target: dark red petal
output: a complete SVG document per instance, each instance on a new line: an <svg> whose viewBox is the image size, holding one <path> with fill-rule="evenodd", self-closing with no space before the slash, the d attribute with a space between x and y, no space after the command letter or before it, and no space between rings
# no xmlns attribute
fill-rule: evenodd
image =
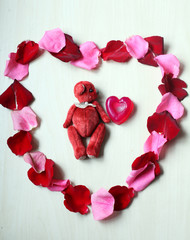
<svg viewBox="0 0 190 240"><path fill-rule="evenodd" d="M154 163L157 159L157 155L153 152L148 152L136 158L132 164L132 170L137 170L144 167L147 163L152 162Z"/></svg>
<svg viewBox="0 0 190 240"><path fill-rule="evenodd" d="M129 204L131 200L134 196L134 189L132 188L128 188L125 186L118 186L120 185L112 187L109 191L109 193L111 193L115 200L114 209L115 211L119 211L125 209Z"/></svg>
<svg viewBox="0 0 190 240"><path fill-rule="evenodd" d="M183 81L180 79L176 78L172 78L172 74L165 74L163 78L162 79L162 83L165 83L158 86L160 87L158 87L162 95L168 92L170 92L177 97L180 101L184 99L188 94L186 90L182 89L187 87L187 84Z"/></svg>
<svg viewBox="0 0 190 240"><path fill-rule="evenodd" d="M143 58L139 59L138 58L138 62L142 63L143 64L157 67L158 65L154 59L155 55L149 50L148 52Z"/></svg>
<svg viewBox="0 0 190 240"><path fill-rule="evenodd" d="M117 62L124 62L128 61L131 57L129 53L126 48L126 44L125 46L124 42L117 40L119 41L115 41L113 40L109 42L108 42L106 47L102 49L101 50L101 56L105 61L108 60L113 60Z"/></svg>
<svg viewBox="0 0 190 240"><path fill-rule="evenodd" d="M59 59L64 62L74 61L80 59L82 56L81 51L80 53L79 46L76 44L75 44L71 36L67 34L65 34L66 42L66 46L59 52L58 53L54 53L50 52L53 56Z"/></svg>
<svg viewBox="0 0 190 240"><path fill-rule="evenodd" d="M164 38L160 36L150 36L152 37L143 38L149 43L149 47L155 55L159 55L164 53Z"/></svg>
<svg viewBox="0 0 190 240"><path fill-rule="evenodd" d="M21 156L28 152L32 150L31 140L32 142L32 135L28 132L24 131L21 131L17 133L14 136L10 137L7 141L7 143L12 152L17 155Z"/></svg>
<svg viewBox="0 0 190 240"><path fill-rule="evenodd" d="M50 186L51 182L53 177L54 171L53 167L54 163L52 160L48 159L46 159L45 169L46 170L40 173L38 173L32 168L31 167L28 171L28 177L32 183L38 186L46 187Z"/></svg>
<svg viewBox="0 0 190 240"><path fill-rule="evenodd" d="M20 43L17 47L16 58L15 57L16 61L17 62L22 64L26 64L33 60L36 56L39 50L39 45L33 41L24 41Z"/></svg>
<svg viewBox="0 0 190 240"><path fill-rule="evenodd" d="M148 118L147 123L147 127L150 133L153 131L164 134L165 138L167 138L167 140L171 140L176 137L180 129L176 121L171 115L169 112L165 111L160 113L155 113L151 116Z"/></svg>
<svg viewBox="0 0 190 240"><path fill-rule="evenodd" d="M31 92L29 91L24 87L16 80L15 79L14 83L9 86L5 91L5 92L0 95L0 104L9 109L14 110L20 110L24 107L30 104L34 99L34 98Z"/></svg>
<svg viewBox="0 0 190 240"><path fill-rule="evenodd" d="M156 176L160 175L161 170L160 169L159 163L156 161L154 162L155 166L155 171L154 169L155 173L155 177Z"/></svg>
<svg viewBox="0 0 190 240"><path fill-rule="evenodd" d="M88 211L88 207L86 206L91 204L91 196L90 192L88 188L82 185L78 185L73 187L72 185L68 185L70 186L63 192L65 197L64 204L67 209L72 212L78 212L82 214L86 214Z"/></svg>

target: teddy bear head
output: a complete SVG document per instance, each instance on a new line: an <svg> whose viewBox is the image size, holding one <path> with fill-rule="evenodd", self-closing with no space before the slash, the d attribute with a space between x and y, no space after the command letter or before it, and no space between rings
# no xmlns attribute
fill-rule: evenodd
<svg viewBox="0 0 190 240"><path fill-rule="evenodd" d="M83 102L90 102L94 101L97 97L97 93L95 88L93 84L87 81L83 81L79 82L75 85L74 90L74 94L76 98L77 98L80 103Z"/></svg>

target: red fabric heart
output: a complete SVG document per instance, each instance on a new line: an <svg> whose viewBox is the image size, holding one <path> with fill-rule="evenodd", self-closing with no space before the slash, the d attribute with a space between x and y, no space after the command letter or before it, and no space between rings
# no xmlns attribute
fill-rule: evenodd
<svg viewBox="0 0 190 240"><path fill-rule="evenodd" d="M32 145L31 143L32 139L32 135L28 132L24 131L20 131L13 136L8 138L7 143L12 152L17 155L21 156L28 152L32 150Z"/></svg>
<svg viewBox="0 0 190 240"><path fill-rule="evenodd" d="M106 106L107 112L109 116L113 122L119 125L126 121L129 117L134 107L134 105L132 101L127 97L124 97L119 100L117 97L113 96L110 96L106 101Z"/></svg>
<svg viewBox="0 0 190 240"><path fill-rule="evenodd" d="M109 42L108 42L106 47L102 49L101 50L101 57L102 57L104 61L111 60L113 60L117 62L125 62L132 58L127 50L126 45L125 46L124 42L117 40L119 41L115 41L113 40Z"/></svg>
<svg viewBox="0 0 190 240"><path fill-rule="evenodd" d="M30 104L34 99L34 98L31 92L29 91L24 87L16 80L15 79L14 83L9 86L0 96L0 104L5 107L12 110L20 110L24 107Z"/></svg>
<svg viewBox="0 0 190 240"><path fill-rule="evenodd" d="M39 50L39 48L38 44L33 41L24 41L20 43L17 47L16 60L16 62L23 64L26 64L33 60L37 54Z"/></svg>
<svg viewBox="0 0 190 240"><path fill-rule="evenodd" d="M50 52L53 56L59 59L64 62L74 61L79 59L82 58L82 53L81 53L77 44L75 44L71 36L67 34L65 34L66 41L66 45L62 50L57 53Z"/></svg>

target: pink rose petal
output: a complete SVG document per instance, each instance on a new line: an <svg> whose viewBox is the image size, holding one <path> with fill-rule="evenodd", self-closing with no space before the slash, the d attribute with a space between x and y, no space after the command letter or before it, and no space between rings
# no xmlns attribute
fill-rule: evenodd
<svg viewBox="0 0 190 240"><path fill-rule="evenodd" d="M36 115L32 110L30 107L25 107L21 110L17 111L12 111L11 114L12 117L14 130L20 130L29 131L33 128L37 127L38 123L37 124L37 119Z"/></svg>
<svg viewBox="0 0 190 240"><path fill-rule="evenodd" d="M154 59L157 63L159 66L161 70L162 76L164 76L164 74L171 74L169 73L173 74L173 78L176 78L179 74L180 63L176 56L175 56L172 54L163 54L165 55L160 55L154 58Z"/></svg>
<svg viewBox="0 0 190 240"><path fill-rule="evenodd" d="M106 190L104 188L100 188L96 193L92 194L91 199L92 210L93 216L95 220L101 220L106 218L112 214L113 213L115 201L113 196Z"/></svg>
<svg viewBox="0 0 190 240"><path fill-rule="evenodd" d="M57 53L64 47L65 47L66 43L65 35L60 28L55 28L57 29L50 30L45 32L44 36L42 38L39 42L39 47L46 50L50 52Z"/></svg>
<svg viewBox="0 0 190 240"><path fill-rule="evenodd" d="M47 188L51 191L58 191L62 192L63 191L70 185L70 181L67 179L68 180L64 180L52 179L51 185Z"/></svg>
<svg viewBox="0 0 190 240"><path fill-rule="evenodd" d="M75 66L83 68L89 70L93 69L97 67L99 63L99 56L101 55L101 51L98 48L94 42L88 41L80 45L80 52L82 53L83 57L78 60L74 61L71 61L70 63Z"/></svg>
<svg viewBox="0 0 190 240"><path fill-rule="evenodd" d="M10 59L6 61L6 65L4 73L4 75L14 80L15 80L15 79L19 81L21 80L28 75L29 71L28 72L29 66L29 64L26 64L24 65L16 62L15 57L16 59L16 53L10 53L9 56Z"/></svg>
<svg viewBox="0 0 190 240"><path fill-rule="evenodd" d="M25 162L30 164L35 171L35 172L40 173L44 171L45 171L46 158L44 154L42 152L36 151L38 152L26 153L24 156L24 160Z"/></svg>
<svg viewBox="0 0 190 240"><path fill-rule="evenodd" d="M127 39L125 42L127 46L127 49L131 56L137 59L143 58L146 54L148 51L149 46L148 42L144 40L141 36L137 35L133 36Z"/></svg>
<svg viewBox="0 0 190 240"><path fill-rule="evenodd" d="M144 151L145 153L148 152L152 151L159 156L160 153L163 146L167 141L166 137L165 139L164 136L165 135L155 132L157 131L152 131L151 134L146 141L144 145Z"/></svg>
<svg viewBox="0 0 190 240"><path fill-rule="evenodd" d="M164 112L162 111L167 111L171 114L174 119L178 119L182 117L184 113L184 108L183 106L176 96L175 96L171 93L169 92L165 94L162 97L161 103L158 106L156 110L157 113Z"/></svg>
<svg viewBox="0 0 190 240"><path fill-rule="evenodd" d="M127 178L126 183L127 183L129 188L133 188L136 191L141 191L145 189L155 178L155 165L153 163L149 162L149 163L144 166L144 167L137 170L132 170L130 174Z"/></svg>

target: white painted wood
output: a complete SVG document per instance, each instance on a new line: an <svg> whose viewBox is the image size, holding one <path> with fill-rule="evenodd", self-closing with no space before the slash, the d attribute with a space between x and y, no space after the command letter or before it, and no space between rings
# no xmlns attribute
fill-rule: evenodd
<svg viewBox="0 0 190 240"><path fill-rule="evenodd" d="M59 167L59 175L70 179L76 184L84 184L89 187L91 191L96 191L101 187L108 189L112 186L119 184L124 185L132 162L136 157L143 153L143 144L148 136L146 125L147 117L153 113L161 98L160 92L156 89L160 82L161 74L159 69L139 64L134 59L126 64L111 62L104 62L98 70L92 72L77 68L53 58L50 54L46 53L38 59L30 64L30 75L23 83L34 95L36 99L31 106L41 119L41 126L35 132L35 137L39 142L39 150L45 153L47 157L53 159ZM164 174L144 191L139 193L129 208L108 220L97 222L93 220L92 213L86 216L69 212L63 206L63 195L34 186L27 178L27 171L30 167L22 159L13 155L7 146L6 141L8 137L14 134L10 112L0 106L0 239L5 240L15 239L22 240L44 239L87 240L127 239L166 240L190 239L190 195L189 186L190 182L189 139L190 131L188 115L183 118L181 122L182 132L178 138L170 143L165 150L165 156L160 163L163 169ZM124 40L131 35L138 34L144 37L154 35L162 35L165 39L165 45L168 52L177 55L182 65L182 71L181 78L189 84L190 68L190 33L189 22L190 2L186 0L145 1L139 0L134 1L126 0L116 1L112 0L48 1L1 0L0 5L0 92L2 93L13 81L3 76L5 62L9 53L16 50L16 46L23 40L28 39L39 41L46 30L58 27L62 28L64 32L69 33L79 44L89 40L94 41L100 48L104 47L109 40L116 39ZM112 124L107 125L107 136L103 152L100 158L87 161L76 161L65 130L62 126L69 108L76 100L73 94L73 88L76 83L82 80L92 81L100 91L103 105L107 97L114 95L119 97L128 96L134 101L137 107L134 115L127 123L120 126ZM190 109L188 97L183 102L188 113Z"/></svg>

